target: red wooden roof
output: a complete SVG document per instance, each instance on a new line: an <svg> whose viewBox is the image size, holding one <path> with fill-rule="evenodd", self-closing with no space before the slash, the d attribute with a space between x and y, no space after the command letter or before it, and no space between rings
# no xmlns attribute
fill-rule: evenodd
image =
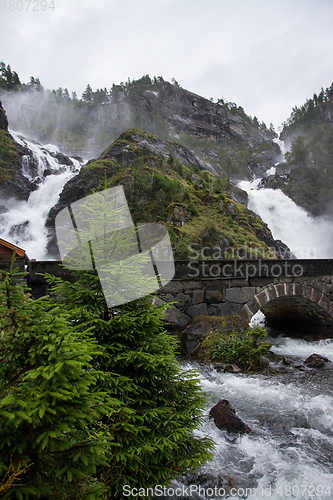
<svg viewBox="0 0 333 500"><path fill-rule="evenodd" d="M7 255L10 254L11 256L15 248L16 250L16 256L20 259L24 259L26 263L30 260L26 253L25 254L25 250L7 241L0 238L0 260L4 259L1 259L1 255ZM1 247L5 247L3 248L1 250Z"/></svg>

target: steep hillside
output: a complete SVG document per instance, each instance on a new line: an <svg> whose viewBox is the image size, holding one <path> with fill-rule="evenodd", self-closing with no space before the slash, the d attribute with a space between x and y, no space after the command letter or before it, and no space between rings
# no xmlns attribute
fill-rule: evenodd
<svg viewBox="0 0 333 500"><path fill-rule="evenodd" d="M188 245L193 244L196 251L206 246L205 258L220 253L220 258L235 257L251 257L251 249L258 249L252 257L257 258L265 256L275 258L274 252L277 247L266 224L243 205L235 201L229 181L213 174L215 170L178 143L165 140L144 131L136 129L129 129L107 148L98 159L88 163L77 176L70 180L62 191L58 204L50 212L47 223L50 233L49 252L58 257L56 241L54 233L54 219L62 208L100 188L106 178L107 187L123 185L134 222L159 222L167 225L172 242L176 259L193 257Z"/></svg>
<svg viewBox="0 0 333 500"><path fill-rule="evenodd" d="M330 88L321 91L318 95L314 94L313 98L308 100L301 108L294 108L290 118L286 123L280 137L290 147L290 151L285 155L285 162L278 166L277 172L284 174L281 176L277 175L266 183L266 187L280 188L298 204L315 215L333 215L333 83Z"/></svg>
<svg viewBox="0 0 333 500"><path fill-rule="evenodd" d="M9 117L11 127L27 134L43 143L56 143L67 154L83 156L87 158L99 156L105 148L127 128L140 128L164 138L176 141L196 152L200 157L207 160L220 172L230 177L249 178L252 170L265 171L276 163L281 153L278 145L272 140L276 135L272 127L268 129L264 123L259 124L258 119L249 117L241 107L220 98L216 103L180 87L177 82L171 83L164 81L162 77L152 79L147 75L138 80L114 85L108 90L97 89L94 93L88 85L81 99L69 95L67 88L49 92L36 82L26 85L8 89L0 89L2 98Z"/></svg>

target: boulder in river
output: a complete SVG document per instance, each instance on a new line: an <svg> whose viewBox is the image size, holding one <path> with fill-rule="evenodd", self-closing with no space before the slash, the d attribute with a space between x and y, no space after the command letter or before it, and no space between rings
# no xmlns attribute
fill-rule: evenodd
<svg viewBox="0 0 333 500"><path fill-rule="evenodd" d="M223 399L218 403L211 409L209 414L214 418L215 425L221 429L227 430L228 432L245 433L251 432L251 429L236 415L234 407L227 400Z"/></svg>
<svg viewBox="0 0 333 500"><path fill-rule="evenodd" d="M325 363L329 361L329 359L314 353L315 354L310 355L304 362L308 367L313 368L321 368L325 366Z"/></svg>

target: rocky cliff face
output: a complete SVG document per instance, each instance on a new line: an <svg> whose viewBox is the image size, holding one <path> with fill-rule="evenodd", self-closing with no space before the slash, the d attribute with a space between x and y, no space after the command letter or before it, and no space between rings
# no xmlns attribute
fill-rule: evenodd
<svg viewBox="0 0 333 500"><path fill-rule="evenodd" d="M70 99L65 100L57 95L38 93L21 96L22 102L19 113L11 95L3 94L3 100L8 107L12 127L28 134L43 143L51 142L57 145L69 155L80 155L87 158L98 157L106 147L127 128L139 128L166 139L175 140L193 151L216 168L220 172L230 173L227 164L232 159L235 165L241 163L243 171L241 178L249 174L249 170L259 168L266 170L276 163L281 152L279 148L272 140L272 136L248 116L241 107L221 100L215 103L176 85L160 80L153 82L148 78L120 86L110 94L107 101L101 104L80 102L74 102ZM40 117L43 117L44 127L40 123ZM32 99L35 106L30 106Z"/></svg>
<svg viewBox="0 0 333 500"><path fill-rule="evenodd" d="M155 127L154 122L154 112L159 114L161 118L167 122L175 135L185 131L199 138L212 138L217 141L228 139L242 140L254 147L266 142L272 142L267 137L243 118L236 110L232 112L226 106L212 102L200 96L182 88L167 82L162 82L154 89L147 89L139 94L127 93L125 92L114 101L98 106L88 108L89 118L95 123L102 122L109 127L126 114L130 112L132 116L128 117L130 122L136 121L147 122L151 129Z"/></svg>
<svg viewBox="0 0 333 500"><path fill-rule="evenodd" d="M265 256L275 258L274 252L278 248L266 224L247 208L236 201L237 191L227 180L223 180L217 175L212 167L181 145L158 137L138 129L129 129L107 148L97 160L90 161L79 174L68 182L61 193L58 204L50 211L47 223L50 237L49 251L55 258L59 258L54 229L55 217L63 208L101 188L104 181L108 187L123 185L134 222L157 222L167 225L173 245L176 258L191 258L191 251L194 255L205 247L205 258L214 253L221 258L235 257L240 258L248 256L254 248L260 249L256 257Z"/></svg>
<svg viewBox="0 0 333 500"><path fill-rule="evenodd" d="M8 132L8 120L0 100L0 185L0 196L2 201L12 197L21 200L27 200L30 194L36 187L36 186L27 179L22 173L22 156L28 153L26 149L15 142L12 137Z"/></svg>
<svg viewBox="0 0 333 500"><path fill-rule="evenodd" d="M8 129L8 122L6 114L2 106L2 104L0 100L0 129L3 130L7 131Z"/></svg>
<svg viewBox="0 0 333 500"><path fill-rule="evenodd" d="M271 137L261 131L253 125L243 109L223 102L215 103L178 86L162 81L155 87L143 90L139 93L130 88L101 106L91 106L86 108L87 116L97 131L102 125L109 132L111 137L121 127L138 127L165 138L179 141L197 152L201 157L214 164L215 168L221 173L225 170L226 155L234 156L239 147L247 148L248 160L247 165L250 171L257 169L265 171L276 163L281 155L280 147L273 142ZM219 154L221 145L224 149L223 159Z"/></svg>

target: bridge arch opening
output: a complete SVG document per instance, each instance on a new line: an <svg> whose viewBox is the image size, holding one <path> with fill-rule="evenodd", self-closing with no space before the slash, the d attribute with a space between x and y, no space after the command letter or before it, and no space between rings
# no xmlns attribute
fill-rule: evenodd
<svg viewBox="0 0 333 500"><path fill-rule="evenodd" d="M310 286L302 284L285 283L276 285L270 285L266 287L243 306L241 313L241 317L248 322L259 309L265 316L267 326L277 330L285 330L292 332L296 335L306 335L310 334L328 337L333 337L333 302L330 298L320 291Z"/></svg>

